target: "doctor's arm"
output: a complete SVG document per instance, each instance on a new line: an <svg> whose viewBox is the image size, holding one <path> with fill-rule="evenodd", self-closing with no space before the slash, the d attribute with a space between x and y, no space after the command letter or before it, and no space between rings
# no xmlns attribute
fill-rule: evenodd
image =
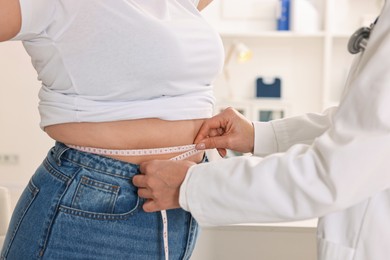
<svg viewBox="0 0 390 260"><path fill-rule="evenodd" d="M19 2L19 0L0 0L0 42L8 40L12 38L20 31L21 25L21 12Z"/></svg>
<svg viewBox="0 0 390 260"><path fill-rule="evenodd" d="M311 144L299 144L291 146L286 152L274 154L263 158L253 156L220 160L204 164L191 166L180 189L180 205L191 213L201 225L220 225L244 223L291 221L323 216L329 213L348 208L382 191L390 188L390 162L387 157L390 152L390 117L388 111L390 96L390 60L382 58L390 56L390 4L388 3L371 36L367 48L363 54L345 97L334 115L331 126Z"/></svg>
<svg viewBox="0 0 390 260"><path fill-rule="evenodd" d="M306 219L323 216L329 213L348 208L382 191L390 188L390 162L387 157L390 152L390 117L388 111L390 96L390 60L382 58L390 56L390 6L388 2L371 36L370 41L360 61L345 97L334 115L331 126L310 144L297 144L290 147L286 152L273 154L263 158L257 157L240 157L214 161L209 163L196 165L183 162L163 161L152 161L141 165L142 174L133 180L142 192L140 196L148 199L144 206L150 211L179 206L190 212L201 225L221 225L243 223L276 222ZM164 189L169 189L170 193L163 193Z"/></svg>
<svg viewBox="0 0 390 260"><path fill-rule="evenodd" d="M333 115L337 109L337 107L328 108L323 114L310 113L298 116L270 121L271 122L251 122L233 108L228 108L219 114L210 119L205 120L195 140L198 150L216 148L222 157L226 155L226 149L230 149L236 151L246 153L252 153L258 156L264 156L278 152L284 152L294 144L311 144L317 137L321 135L331 126Z"/></svg>
<svg viewBox="0 0 390 260"><path fill-rule="evenodd" d="M336 108L330 109L324 114L309 114L266 123L260 122L252 123L241 114L232 108L228 108L218 115L206 121L201 128L195 141L200 140L204 140L196 147L203 149L217 148L223 157L226 153L225 148L241 152L254 152L258 155L263 154L280 152L281 150L290 146L294 143L312 143L313 139L322 134L331 124L331 118ZM162 209L169 209L179 207L179 189L185 177L187 170L195 164L187 161L171 162L173 161L154 161L141 164L140 169L144 175L138 175L133 178L133 183L139 187L138 195L149 200L143 206L145 211L154 211Z"/></svg>

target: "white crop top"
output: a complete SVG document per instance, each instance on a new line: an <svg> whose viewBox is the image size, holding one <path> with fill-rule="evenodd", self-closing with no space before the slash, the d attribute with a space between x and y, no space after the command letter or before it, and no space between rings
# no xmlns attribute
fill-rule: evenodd
<svg viewBox="0 0 390 260"><path fill-rule="evenodd" d="M98 122L145 118L159 118L167 120L174 120L204 118L211 116L214 102L212 82L223 66L223 47L219 36L203 19L196 8L197 0L20 0L22 12L22 27L20 32L14 39L23 41L24 47L32 59L32 63L38 74L38 79L43 83L39 95L39 110L41 117L41 127L65 122Z"/></svg>

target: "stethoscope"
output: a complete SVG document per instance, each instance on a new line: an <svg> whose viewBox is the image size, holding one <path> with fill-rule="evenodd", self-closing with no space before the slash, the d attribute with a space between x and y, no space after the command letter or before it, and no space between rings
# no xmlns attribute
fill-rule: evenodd
<svg viewBox="0 0 390 260"><path fill-rule="evenodd" d="M357 30L350 38L348 44L348 51L352 54L356 54L365 50L372 30L377 22L378 18L377 18L374 23L373 23L368 27L363 27Z"/></svg>

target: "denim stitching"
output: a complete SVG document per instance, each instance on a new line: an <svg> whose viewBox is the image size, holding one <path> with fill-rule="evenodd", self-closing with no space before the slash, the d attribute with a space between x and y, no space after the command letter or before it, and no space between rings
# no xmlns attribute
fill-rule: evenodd
<svg viewBox="0 0 390 260"><path fill-rule="evenodd" d="M6 249L4 249L4 253L2 257L2 259L5 259L9 252L9 250L12 244L16 234L19 229L20 225L26 214L32 203L35 199L37 194L39 193L39 189L36 187L32 181L31 179L28 184L29 191L31 192L31 198L21 212L24 212L16 222L16 224L11 236L11 237Z"/></svg>
<svg viewBox="0 0 390 260"><path fill-rule="evenodd" d="M75 195L71 202L72 207L78 207L74 204L78 204L82 190L83 186L90 187L110 194L110 201L109 203L110 207L107 212L114 213L115 203L117 199L120 188L119 186L110 184L108 183L101 182L87 177L88 176L82 176L80 181L77 186L75 193L74 192Z"/></svg>
<svg viewBox="0 0 390 260"><path fill-rule="evenodd" d="M118 185L114 185L96 180L93 179L83 175L80 181L82 184L92 186L100 190L114 193L118 193L119 189L119 187Z"/></svg>
<svg viewBox="0 0 390 260"><path fill-rule="evenodd" d="M63 197L68 189L70 185L70 184L74 178L81 169L78 169L73 175L72 179L67 177L67 181L62 185L62 189L57 192L58 196L54 198L53 199L53 204L49 211L48 212L48 221L44 224L46 224L46 226L43 233L42 240L40 243L39 260L43 257L45 251L49 240L52 227L55 219L58 213L60 205L60 201L61 202ZM50 166L51 168L51 165L47 165ZM57 172L58 174L58 171L54 171ZM62 173L61 176L63 176Z"/></svg>
<svg viewBox="0 0 390 260"><path fill-rule="evenodd" d="M75 158L80 157L85 158L99 165L100 159L94 156L100 156L98 155L85 153L72 149L64 144L60 143L61 142L56 142L56 146L52 150L52 154L53 158L57 165L61 165L62 164L57 162L58 160L65 161L72 163L78 166L84 167L86 169L91 169L91 170L111 176L119 177L125 179L131 179L132 177L125 176L124 174L119 173L119 174L107 172L107 169L101 169L98 167L92 167L86 164L74 159ZM138 169L139 165L131 163L128 163L108 157L102 157L101 160L105 160L111 163L116 164L120 163L121 164L126 164L134 168ZM106 168L108 168L124 172L121 165L115 167L115 165L110 166ZM70 152L66 156L64 152Z"/></svg>
<svg viewBox="0 0 390 260"><path fill-rule="evenodd" d="M192 216L190 216L190 221L189 230L188 239L185 252L184 253L183 259L190 259L192 252L194 240L195 239L198 228L197 222L196 222Z"/></svg>
<svg viewBox="0 0 390 260"><path fill-rule="evenodd" d="M135 214L139 210L139 199L137 196L137 202L134 208L130 211L125 213L119 214L115 214L97 213L89 212L76 209L65 206L60 206L58 210L64 213L69 214L76 216L83 217L91 219L100 220L125 220L129 218Z"/></svg>
<svg viewBox="0 0 390 260"><path fill-rule="evenodd" d="M48 159L45 159L43 163L43 165L48 172L53 176L58 179L66 183L67 182L71 179L71 178L65 175L59 171L54 167L51 164Z"/></svg>
<svg viewBox="0 0 390 260"><path fill-rule="evenodd" d="M132 178L133 177L129 177L118 174L108 173L105 171L91 167L87 165L83 164L68 158L64 158L63 160L65 160L69 162L73 163L78 166L87 169L104 174L109 176L116 177L128 180L131 180Z"/></svg>
<svg viewBox="0 0 390 260"><path fill-rule="evenodd" d="M64 153L71 148L68 147L63 145L59 146L55 146L55 148L56 152L55 150L56 157L54 158L58 166L61 166L61 158ZM59 151L56 150L59 149Z"/></svg>

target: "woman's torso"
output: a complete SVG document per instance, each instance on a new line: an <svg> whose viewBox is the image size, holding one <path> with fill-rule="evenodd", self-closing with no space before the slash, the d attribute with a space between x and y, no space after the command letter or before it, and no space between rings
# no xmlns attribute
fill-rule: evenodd
<svg viewBox="0 0 390 260"><path fill-rule="evenodd" d="M212 82L221 69L223 62L223 49L219 36L200 16L193 0L171 0L147 1L134 0L98 1L41 0L30 6L27 0L21 0L23 28L16 38L22 40L42 83L42 87L39 93L40 103L41 127L54 139L68 144L115 149L140 149L191 144L203 118L211 117L214 100L212 89ZM130 158L134 162L140 162L138 158Z"/></svg>
<svg viewBox="0 0 390 260"><path fill-rule="evenodd" d="M202 119L192 120L169 121L157 119L140 119L138 120L129 120L112 122L90 123L71 123L54 125L45 128L46 133L54 139L63 143L88 147L123 150L130 149L145 149L167 147L187 145L192 144L197 133L203 121ZM172 153L172 154L140 156L110 156L110 157L137 164L152 159L169 159L180 154L178 153ZM201 152L187 159L197 162L201 160L203 155Z"/></svg>

